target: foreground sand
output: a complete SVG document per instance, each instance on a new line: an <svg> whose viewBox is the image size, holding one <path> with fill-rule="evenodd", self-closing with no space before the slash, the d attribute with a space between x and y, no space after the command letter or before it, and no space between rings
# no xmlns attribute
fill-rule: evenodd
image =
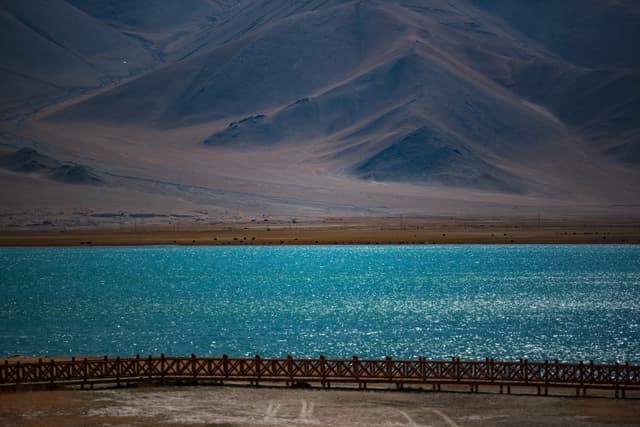
<svg viewBox="0 0 640 427"><path fill-rule="evenodd" d="M584 224L561 223L542 225L534 223L448 222L432 222L385 220L360 220L355 221L331 222L318 224L252 223L217 224L205 226L184 225L180 226L149 225L113 228L49 229L25 230L5 230L0 233L0 246L67 246L90 245L282 245L308 244L425 244L458 243L519 244L531 243L566 244L611 243L640 243L640 224L628 222L620 223L599 222Z"/></svg>
<svg viewBox="0 0 640 427"><path fill-rule="evenodd" d="M148 426L159 425L256 426L270 425L299 426L448 426L593 426L640 425L640 406L637 399L616 400L603 398L548 397L489 394L375 391L270 388L264 387L256 388L233 386L219 387L178 387L80 391L38 391L0 394L0 426L83 426L116 425Z"/></svg>

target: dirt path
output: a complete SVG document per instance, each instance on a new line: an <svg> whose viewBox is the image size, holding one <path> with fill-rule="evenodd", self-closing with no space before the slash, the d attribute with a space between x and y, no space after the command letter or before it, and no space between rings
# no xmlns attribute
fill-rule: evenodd
<svg viewBox="0 0 640 427"><path fill-rule="evenodd" d="M545 397L486 394L332 390L298 390L279 388L219 387L168 387L91 391L41 391L0 394L0 426L86 426L121 425L144 426L162 425L253 426L426 426L439 427L486 426L595 426L640 425L640 402L636 399L618 400L599 398Z"/></svg>

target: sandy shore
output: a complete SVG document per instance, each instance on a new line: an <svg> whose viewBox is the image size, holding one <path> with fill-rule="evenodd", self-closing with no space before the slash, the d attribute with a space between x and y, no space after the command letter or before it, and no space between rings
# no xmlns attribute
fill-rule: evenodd
<svg viewBox="0 0 640 427"><path fill-rule="evenodd" d="M372 391L344 390L306 390L279 388L226 386L222 387L176 387L81 391L41 391L0 394L0 424L10 426L77 426L120 425L143 426L166 425L249 426L277 425L288 426L447 426L591 426L640 425L640 406L637 399L616 400L603 398L548 397L490 394Z"/></svg>
<svg viewBox="0 0 640 427"><path fill-rule="evenodd" d="M640 244L640 224L628 223L609 224L605 223L574 224L562 223L543 225L532 223L448 222L426 223L417 221L361 220L316 224L256 223L215 224L206 226L185 226L149 225L132 228L108 228L104 227L72 229L5 230L0 233L0 246L73 246L96 245L288 245L329 244L454 244L458 243L517 244L539 243L544 244L570 244L619 243Z"/></svg>

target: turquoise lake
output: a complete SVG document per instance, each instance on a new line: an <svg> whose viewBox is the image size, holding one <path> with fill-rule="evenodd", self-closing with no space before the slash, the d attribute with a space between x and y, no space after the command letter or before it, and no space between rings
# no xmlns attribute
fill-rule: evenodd
<svg viewBox="0 0 640 427"><path fill-rule="evenodd" d="M0 248L0 355L131 355L140 354L201 355L260 356L337 357L384 357L413 358L421 355L436 359L458 356L465 359L544 359L640 362L640 246L612 245L500 245L363 246L221 247Z"/></svg>

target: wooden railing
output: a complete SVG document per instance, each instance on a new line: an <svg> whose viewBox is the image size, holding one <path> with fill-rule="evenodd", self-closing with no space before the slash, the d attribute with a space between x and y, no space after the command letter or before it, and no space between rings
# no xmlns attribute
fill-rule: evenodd
<svg viewBox="0 0 640 427"><path fill-rule="evenodd" d="M23 363L6 361L0 365L0 387L16 387L20 385L91 385L99 383L115 384L179 382L249 382L256 385L260 382L285 382L289 385L305 382L316 382L327 388L333 383L357 383L360 388L366 388L368 383L391 383L400 388L409 384L431 384L438 391L441 384L462 384L470 386L470 391L478 391L479 385L493 385L510 390L511 386L536 386L539 394L547 394L550 387L576 387L576 394L585 394L587 389L610 389L624 397L625 390L640 390L640 365L577 363L514 361L465 361L455 358L448 360L428 360L422 357L416 360L395 360L390 357L376 360L354 358L350 359L328 359L322 356L317 359L295 358L262 358L258 356L250 358L208 357L167 357L161 355L157 357L116 358L53 360Z"/></svg>

